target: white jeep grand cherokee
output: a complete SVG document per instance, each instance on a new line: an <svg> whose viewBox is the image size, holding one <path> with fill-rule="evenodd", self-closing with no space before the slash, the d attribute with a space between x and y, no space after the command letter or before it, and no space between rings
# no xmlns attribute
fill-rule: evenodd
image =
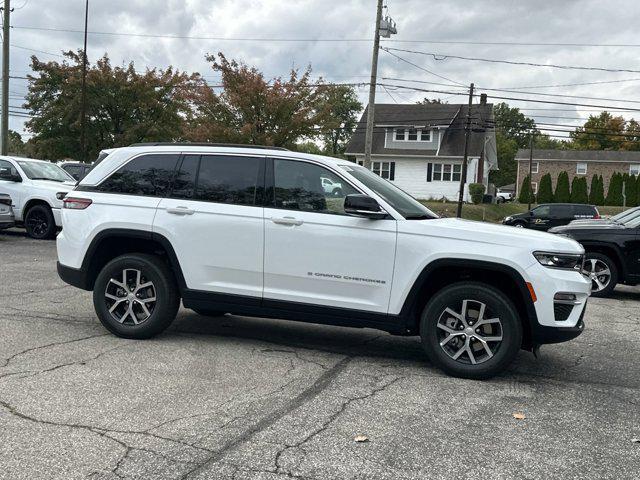
<svg viewBox="0 0 640 480"><path fill-rule="evenodd" d="M584 312L591 284L580 272L584 251L577 242L551 234L437 216L408 195L366 169L347 161L268 148L203 145L153 144L117 149L97 165L64 200L62 233L58 237L58 274L68 283L93 292L94 307L103 325L114 334L128 338L147 338L162 332L174 320L182 298L183 305L203 315L233 314L286 319L345 326L377 328L397 335L420 335L427 355L435 365L452 375L484 379L505 369L521 348L532 349L542 344L569 340L582 333ZM323 188L323 178L342 185L339 197Z"/></svg>
<svg viewBox="0 0 640 480"><path fill-rule="evenodd" d="M15 157L1 156L0 161L0 193L9 194L12 199L16 221L24 224L29 236L36 239L44 239L53 238L57 228L62 226L61 221L62 197L72 189L76 181L60 167L50 162L46 161Z"/></svg>

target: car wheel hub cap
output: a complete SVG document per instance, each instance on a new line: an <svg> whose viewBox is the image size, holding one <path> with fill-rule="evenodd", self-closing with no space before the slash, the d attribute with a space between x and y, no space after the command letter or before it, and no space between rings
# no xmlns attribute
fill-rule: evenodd
<svg viewBox="0 0 640 480"><path fill-rule="evenodd" d="M592 282L592 291L598 292L605 289L609 285L611 278L611 273L610 269L606 263L597 259L589 259L585 262L584 269L584 273Z"/></svg>
<svg viewBox="0 0 640 480"><path fill-rule="evenodd" d="M138 325L148 320L155 310L156 302L156 290L153 282L147 280L144 275L140 270L132 269L125 269L117 275L111 278L107 284L104 295L105 303L112 318L121 324L132 325Z"/></svg>
<svg viewBox="0 0 640 480"><path fill-rule="evenodd" d="M437 324L439 345L448 356L457 362L474 365L483 363L491 359L496 353L502 343L503 333L501 320L491 312L490 308L484 303L468 299L462 301L462 305L448 307L441 313Z"/></svg>

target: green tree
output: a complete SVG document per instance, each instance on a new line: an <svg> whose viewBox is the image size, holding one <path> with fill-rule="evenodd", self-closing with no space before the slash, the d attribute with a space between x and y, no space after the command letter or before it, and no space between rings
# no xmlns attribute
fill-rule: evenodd
<svg viewBox="0 0 640 480"><path fill-rule="evenodd" d="M604 180L602 175L599 175L598 194L596 198L597 202L598 202L597 205L604 205L605 203L605 195L604 184Z"/></svg>
<svg viewBox="0 0 640 480"><path fill-rule="evenodd" d="M538 190L537 201L539 203L553 203L554 199L551 174L547 173L541 177L541 178Z"/></svg>
<svg viewBox="0 0 640 480"><path fill-rule="evenodd" d="M528 174L523 180L519 193L518 198L518 202L525 204L530 203L535 203L535 197L531 189L530 181Z"/></svg>
<svg viewBox="0 0 640 480"><path fill-rule="evenodd" d="M595 200L597 192L598 192L599 182L598 175L594 174L592 177L590 184L589 193L589 203L594 205L598 205Z"/></svg>
<svg viewBox="0 0 640 480"><path fill-rule="evenodd" d="M358 120L358 114L362 109L362 105L358 99L358 95L354 87L341 85L327 85L322 87L322 97L321 101L329 107L329 114L322 128L321 137L324 152L328 155L337 156L343 156L348 141L353 134L356 128Z"/></svg>
<svg viewBox="0 0 640 480"><path fill-rule="evenodd" d="M191 108L184 94L184 90L203 84L198 76L175 71L170 67L165 70L152 69L138 74L132 62L125 66L112 66L106 54L94 64L88 66L86 82L87 86L87 112L86 137L89 159L95 159L101 149L126 145L137 142L152 141L170 141L180 138L184 120ZM69 158L81 159L80 128L82 52L65 52L63 61L42 62L32 55L31 66L33 72L29 77L29 88L25 105L32 117L25 125L34 134L26 146L31 155L40 158L56 159Z"/></svg>
<svg viewBox="0 0 640 480"><path fill-rule="evenodd" d="M622 175L618 173L614 173L611 178L609 184L607 195L605 201L605 205L614 206L621 206L623 202L622 193L622 183L623 185Z"/></svg>
<svg viewBox="0 0 640 480"><path fill-rule="evenodd" d="M640 206L640 175L637 175L636 178L636 205Z"/></svg>
<svg viewBox="0 0 640 480"><path fill-rule="evenodd" d="M579 177L577 176L573 178L571 186L571 203L577 203L584 204L588 203L588 197L587 184L586 177Z"/></svg>
<svg viewBox="0 0 640 480"><path fill-rule="evenodd" d="M570 188L568 174L565 170L559 174L557 181L554 196L555 202L562 203L567 203L571 201Z"/></svg>
<svg viewBox="0 0 640 480"><path fill-rule="evenodd" d="M25 153L25 144L22 139L22 136L17 132L13 130L9 129L8 132L8 153L10 154L21 155Z"/></svg>
<svg viewBox="0 0 640 480"><path fill-rule="evenodd" d="M631 175L625 174L623 181L625 186L626 204L627 207L633 207L637 206L637 181L636 177Z"/></svg>

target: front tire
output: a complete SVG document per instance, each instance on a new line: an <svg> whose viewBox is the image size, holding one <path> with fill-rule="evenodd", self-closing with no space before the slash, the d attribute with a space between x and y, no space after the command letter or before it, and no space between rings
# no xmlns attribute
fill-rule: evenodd
<svg viewBox="0 0 640 480"><path fill-rule="evenodd" d="M618 269L616 264L609 256L594 252L587 252L583 271L592 280L592 291L591 296L596 297L607 297L611 295L618 281Z"/></svg>
<svg viewBox="0 0 640 480"><path fill-rule="evenodd" d="M423 311L420 324L420 333L424 350L433 364L452 376L473 379L485 379L503 372L514 359L522 345L522 325L515 306L500 290L480 282L460 282L445 287L434 295Z"/></svg>
<svg viewBox="0 0 640 480"><path fill-rule="evenodd" d="M51 208L47 205L40 204L32 207L27 211L24 219L24 223L28 236L34 239L42 240L43 239L52 239L55 235L56 227L55 222Z"/></svg>
<svg viewBox="0 0 640 480"><path fill-rule="evenodd" d="M176 317L180 302L177 285L173 274L167 265L158 256L143 254L126 254L112 260L101 270L94 285L93 296L94 307L101 322L107 330L119 337L137 339L147 339L164 331Z"/></svg>

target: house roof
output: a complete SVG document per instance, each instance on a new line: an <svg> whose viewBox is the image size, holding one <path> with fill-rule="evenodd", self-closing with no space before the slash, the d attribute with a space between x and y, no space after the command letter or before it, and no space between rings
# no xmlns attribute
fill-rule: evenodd
<svg viewBox="0 0 640 480"><path fill-rule="evenodd" d="M573 162L577 161L590 162L619 162L640 163L640 151L624 151L602 150L548 150L534 149L533 154L534 161L564 161ZM528 149L519 149L515 157L517 161L529 160L530 152Z"/></svg>
<svg viewBox="0 0 640 480"><path fill-rule="evenodd" d="M468 105L456 104L376 104L372 154L420 155L431 156L438 154L440 156L463 156L464 150L464 128L468 109ZM432 150L410 150L394 148L385 148L385 132L388 127L447 127L440 145L440 151ZM347 145L346 153L351 155L364 153L366 122L368 111L368 106L362 116L355 132ZM493 113L491 104L477 104L472 106L472 120L475 125L492 125ZM484 146L485 131L480 129L472 130L469 141L469 156L479 156Z"/></svg>

